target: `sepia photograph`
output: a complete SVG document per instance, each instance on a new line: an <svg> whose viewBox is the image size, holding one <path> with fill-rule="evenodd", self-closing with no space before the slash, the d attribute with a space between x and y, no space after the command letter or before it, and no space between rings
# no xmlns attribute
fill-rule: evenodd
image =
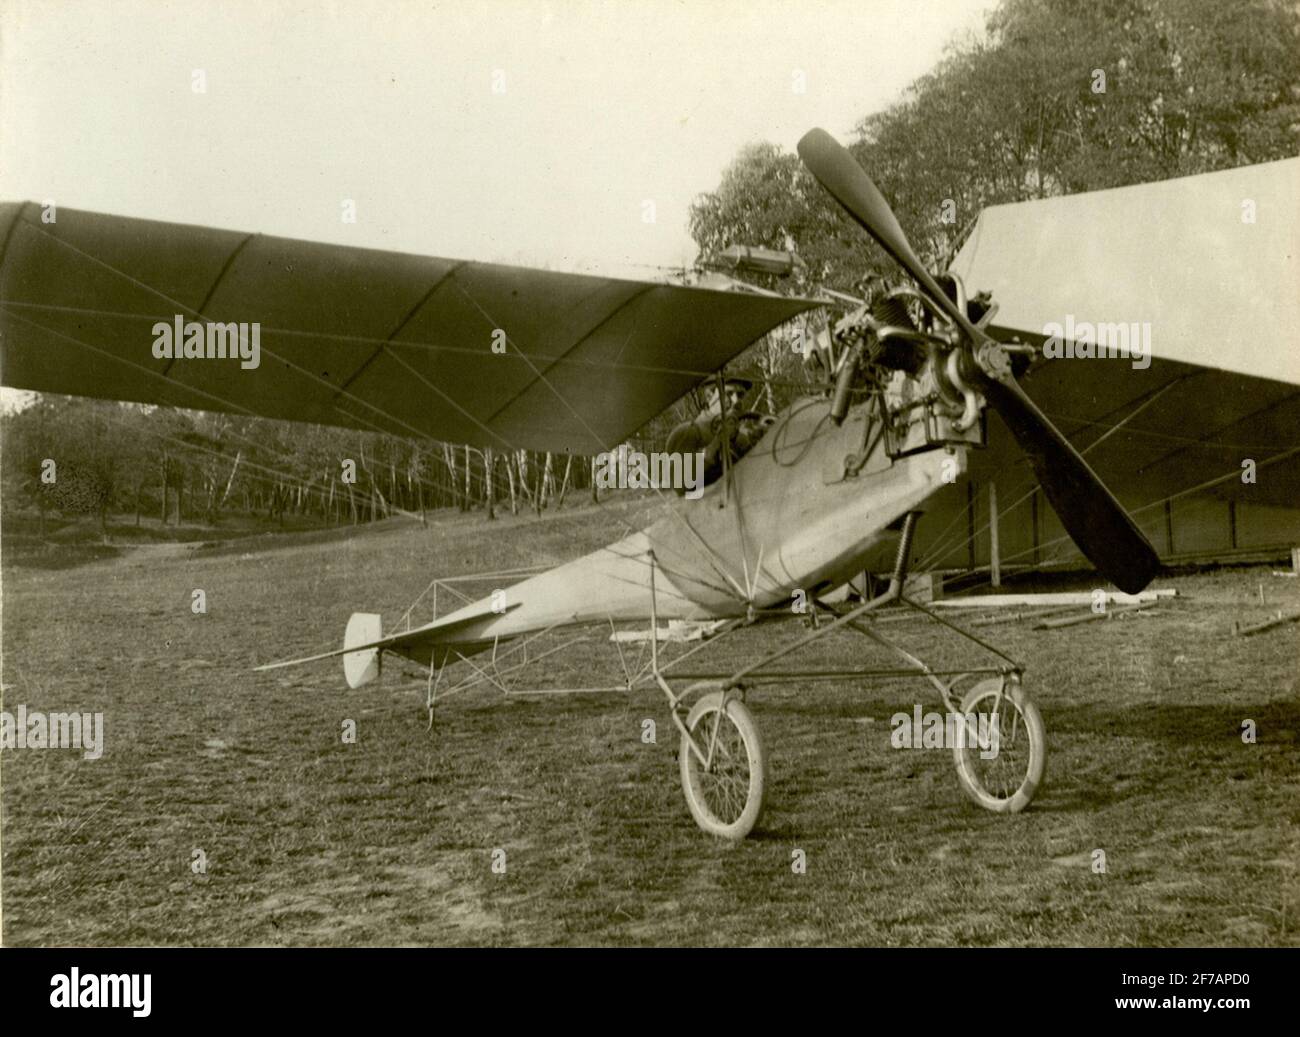
<svg viewBox="0 0 1300 1037"><path fill-rule="evenodd" d="M1157 963L1092 990L1102 1008L1250 1009L1252 952L1300 947L1300 12L1292 0L492 0L2 0L0 36L0 942L41 956L37 1002L147 1016L162 975L131 950L359 948L856 948L895 962L900 948L965 949L914 969L979 968L984 949L1216 950L1215 968Z"/></svg>

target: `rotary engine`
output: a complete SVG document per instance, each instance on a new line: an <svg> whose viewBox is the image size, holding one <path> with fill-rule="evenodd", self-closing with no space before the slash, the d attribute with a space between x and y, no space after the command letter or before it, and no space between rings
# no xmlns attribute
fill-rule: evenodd
<svg viewBox="0 0 1300 1037"><path fill-rule="evenodd" d="M887 432L887 448L892 457L938 446L984 444L983 397L972 387L963 370L967 351L959 349L960 331L920 293L904 286L885 293L839 320L832 332L838 356L831 417L839 425L855 400L874 395L883 411ZM996 309L984 296L967 303L963 285L955 275L945 275L943 286L956 303L979 324L986 323ZM991 359L1006 363L1005 355Z"/></svg>

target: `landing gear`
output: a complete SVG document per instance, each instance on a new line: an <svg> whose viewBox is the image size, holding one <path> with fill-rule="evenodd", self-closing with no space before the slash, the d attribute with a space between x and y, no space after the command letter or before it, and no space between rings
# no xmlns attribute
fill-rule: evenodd
<svg viewBox="0 0 1300 1037"><path fill-rule="evenodd" d="M703 695L690 710L680 737L679 760L682 786L690 812L699 826L710 834L733 840L744 839L757 822L763 809L767 775L767 759L760 733L751 712L735 692L718 691Z"/></svg>
<svg viewBox="0 0 1300 1037"><path fill-rule="evenodd" d="M1027 807L1041 784L1045 770L1046 738L1042 716L1021 685L1022 667L1003 652L902 593L917 514L910 512L905 521L890 589L734 672L682 672L677 665L704 648L702 644L669 661L660 659L657 636L651 634L651 673L667 697L681 737L679 758L682 786L690 813L704 832L738 841L751 833L763 810L768 776L765 749L754 718L742 698L744 689L770 683L919 677L929 681L939 695L958 738L952 748L960 786L974 802L995 813L1016 813ZM997 663L963 670L936 670L884 635L870 612L887 605L904 605L997 657ZM852 630L903 658L904 668L867 670L811 670L762 672L771 664L839 629ZM748 616L731 620L708 642L714 644L733 632L775 615L756 614L751 608ZM651 559L652 631L658 631L654 595L654 563ZM678 694L670 680L694 680ZM973 678L976 682L958 699L958 686ZM686 702L697 695L688 711Z"/></svg>
<svg viewBox="0 0 1300 1037"><path fill-rule="evenodd" d="M1017 813L1027 806L1042 782L1046 757L1046 733L1038 708L1025 694L1018 677L984 679L973 686L960 703L962 718L971 725L970 736L959 740L953 749L959 782L971 799L984 808L997 813Z"/></svg>

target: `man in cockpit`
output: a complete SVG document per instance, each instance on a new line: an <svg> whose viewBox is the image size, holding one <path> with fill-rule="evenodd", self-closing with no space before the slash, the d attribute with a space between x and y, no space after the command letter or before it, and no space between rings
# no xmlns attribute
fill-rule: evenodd
<svg viewBox="0 0 1300 1037"><path fill-rule="evenodd" d="M703 453L703 485L709 485L721 476L724 470L724 449L728 450L726 464L732 464L758 439L747 426L747 418L739 413L740 404L752 387L752 382L741 379L727 379L723 385L726 396L725 407L720 403L717 385L712 383L706 387L706 405L697 418L678 424L667 437L666 451L681 455Z"/></svg>

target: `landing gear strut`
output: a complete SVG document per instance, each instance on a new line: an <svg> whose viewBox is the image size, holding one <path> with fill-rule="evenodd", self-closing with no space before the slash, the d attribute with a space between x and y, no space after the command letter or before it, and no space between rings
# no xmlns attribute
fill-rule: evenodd
<svg viewBox="0 0 1300 1037"><path fill-rule="evenodd" d="M925 677L936 688L958 733L953 751L959 783L972 801L995 813L1015 813L1027 807L1043 780L1046 755L1045 729L1039 712L1021 684L1022 667L996 648L903 594L918 513L906 515L891 581L886 592L817 627L794 642L730 674L680 672L675 667L704 644L660 666L654 601L654 564L651 560L652 626L651 648L653 676L669 700L673 720L680 733L679 761L683 790L690 813L704 832L736 841L749 835L762 814L768 782L767 756L756 721L742 697L750 686L791 681L842 681L874 677ZM956 671L937 671L882 635L867 614L887 604L907 605L999 658L1001 664ZM840 628L852 629L905 659L904 669L870 670L818 670L762 672L766 667ZM710 643L763 619L762 613L730 621ZM679 694L674 691L668 678L695 680ZM958 698L958 688L974 678L974 683Z"/></svg>

